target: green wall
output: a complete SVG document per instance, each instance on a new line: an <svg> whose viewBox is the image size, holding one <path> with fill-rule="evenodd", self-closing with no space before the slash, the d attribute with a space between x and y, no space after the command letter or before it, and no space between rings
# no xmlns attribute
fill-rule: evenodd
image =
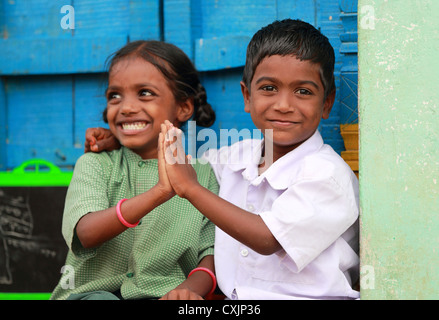
<svg viewBox="0 0 439 320"><path fill-rule="evenodd" d="M358 0L359 61L360 160L361 251L361 289L362 299L439 299L439 106L439 0Z"/></svg>

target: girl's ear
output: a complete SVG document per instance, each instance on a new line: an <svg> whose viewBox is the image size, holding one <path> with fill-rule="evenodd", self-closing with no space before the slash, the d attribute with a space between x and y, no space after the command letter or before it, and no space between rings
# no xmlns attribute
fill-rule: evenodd
<svg viewBox="0 0 439 320"><path fill-rule="evenodd" d="M244 103L245 107L244 108L245 112L250 113L250 94L249 90L243 81L240 82L242 94L244 99Z"/></svg>
<svg viewBox="0 0 439 320"><path fill-rule="evenodd" d="M327 119L329 118L329 115L331 111L335 100L336 92L334 89L326 98L324 102L322 118L326 120Z"/></svg>
<svg viewBox="0 0 439 320"><path fill-rule="evenodd" d="M194 112L194 107L193 98L190 98L185 101L180 103L178 108L177 115L177 120L181 123L183 123L190 119Z"/></svg>

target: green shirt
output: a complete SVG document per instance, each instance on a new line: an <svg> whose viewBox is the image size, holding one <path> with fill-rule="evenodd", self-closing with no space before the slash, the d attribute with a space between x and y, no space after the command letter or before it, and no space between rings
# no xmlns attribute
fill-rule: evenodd
<svg viewBox="0 0 439 320"><path fill-rule="evenodd" d="M91 249L83 248L75 233L75 228L80 218L88 213L105 209L116 205L120 199L133 197L148 190L158 182L158 166L157 159L144 160L130 149L124 148L110 152L84 154L77 161L72 179L67 193L64 211L62 231L69 248L64 270L59 283L53 293L51 299L66 299L70 294L102 290L112 292L120 289L123 298L128 299L161 297L184 281L191 270L195 268L203 257L213 254L214 236L214 225L191 205L188 201L177 196L157 207L146 215L137 227L129 229L98 247ZM194 167L201 185L216 193L218 192L218 185L214 174L210 166L196 163Z"/></svg>

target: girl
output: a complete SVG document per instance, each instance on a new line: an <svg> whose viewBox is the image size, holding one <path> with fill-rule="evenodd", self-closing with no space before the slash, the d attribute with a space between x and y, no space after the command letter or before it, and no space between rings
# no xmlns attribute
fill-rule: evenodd
<svg viewBox="0 0 439 320"><path fill-rule="evenodd" d="M51 299L130 299L153 298L173 299L177 298L200 299L215 287L213 260L214 226L186 200L176 196L170 185L164 168L157 159L163 153L159 150L163 142L160 125L168 118L177 128L193 116L199 125L210 126L214 121L215 115L210 105L206 101L206 95L191 61L181 50L171 44L155 41L136 41L128 44L114 55L109 66L108 88L106 92L107 106L104 112L104 119L109 125L110 131L120 142L122 146L119 150L99 153L87 153L78 159L66 198L62 230L69 249L65 271L52 295ZM200 183L214 192L218 192L218 185L210 166L195 164Z"/></svg>

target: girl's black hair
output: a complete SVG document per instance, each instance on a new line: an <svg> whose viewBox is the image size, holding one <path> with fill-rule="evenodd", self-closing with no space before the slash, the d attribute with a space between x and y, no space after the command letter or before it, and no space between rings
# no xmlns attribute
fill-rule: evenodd
<svg viewBox="0 0 439 320"><path fill-rule="evenodd" d="M215 122L215 113L212 107L207 101L207 97L205 89L200 82L199 75L193 64L186 54L180 49L174 45L165 42L152 40L148 41L142 40L130 42L107 59L108 70L109 74L116 63L129 56L135 56L140 57L152 64L161 72L167 80L177 102L183 102L190 98L193 98L194 108L194 113L193 118L198 126L209 127ZM107 110L105 109L103 116L105 122L107 122Z"/></svg>
<svg viewBox="0 0 439 320"><path fill-rule="evenodd" d="M327 37L310 24L299 20L286 19L281 21L276 21L260 29L252 38L247 48L247 53L243 76L242 80L249 90L256 68L264 58L275 55L285 56L290 55L294 56L301 60L306 60L320 65L320 75L325 91L325 98L336 89L334 79L334 71L335 57L334 50Z"/></svg>

